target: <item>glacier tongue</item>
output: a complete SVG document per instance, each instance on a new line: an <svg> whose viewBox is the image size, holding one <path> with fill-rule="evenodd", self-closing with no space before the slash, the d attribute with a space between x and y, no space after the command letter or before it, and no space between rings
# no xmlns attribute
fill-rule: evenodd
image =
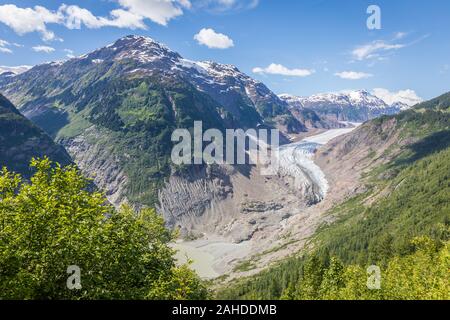
<svg viewBox="0 0 450 320"><path fill-rule="evenodd" d="M327 193L329 186L325 175L319 166L315 164L313 159L315 151L322 145L327 143L334 138L352 131L359 125L355 123L353 128L335 129L329 130L321 134L306 138L299 142L293 143L279 147L279 167L278 172L279 176L285 179L293 181L292 187L301 192L302 196L308 200L309 204L314 204L323 200Z"/></svg>
<svg viewBox="0 0 450 320"><path fill-rule="evenodd" d="M314 204L323 200L328 190L328 184L324 174L318 165L316 165L313 160L314 151L320 146L320 144L303 141L280 147L279 150L279 169L278 174L285 179L289 178L293 179L292 187L301 192L309 204Z"/></svg>

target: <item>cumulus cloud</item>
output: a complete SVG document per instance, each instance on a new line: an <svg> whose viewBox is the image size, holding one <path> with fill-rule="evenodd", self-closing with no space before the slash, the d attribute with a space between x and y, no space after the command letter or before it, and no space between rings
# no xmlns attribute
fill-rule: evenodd
<svg viewBox="0 0 450 320"><path fill-rule="evenodd" d="M189 0L115 0L120 8L111 11L108 16L104 17L95 15L87 9L74 5L67 5L63 4L56 10L49 10L42 6L36 6L32 8L20 8L13 4L0 5L0 21L15 31L18 35L23 35L27 33L36 32L40 33L43 40L47 41L58 40L54 32L48 29L48 24L54 24L63 25L70 29L80 29L83 25L87 28L94 29L105 27L113 27L135 29L147 29L144 19L148 19L158 24L165 25L172 19L183 14L183 9L191 8L191 4Z"/></svg>
<svg viewBox="0 0 450 320"><path fill-rule="evenodd" d="M33 67L31 66L26 65L23 65L19 66L0 66L0 74L4 73L5 72L12 72L16 74L19 74L27 71Z"/></svg>
<svg viewBox="0 0 450 320"><path fill-rule="evenodd" d="M46 24L53 23L61 23L63 17L60 12L51 11L41 6L36 6L33 8L20 8L12 4L0 5L0 21L12 29L18 34L21 35L32 32L39 32L44 40L51 40L55 39L55 34L47 29Z"/></svg>
<svg viewBox="0 0 450 320"><path fill-rule="evenodd" d="M410 89L402 90L396 92L392 92L386 89L382 88L375 88L371 93L384 101L388 104L391 105L395 103L402 103L407 105L412 106L419 103L423 101L423 99L417 95L415 91Z"/></svg>
<svg viewBox="0 0 450 320"><path fill-rule="evenodd" d="M75 5L62 5L58 10L64 14L64 25L70 29L80 29L83 25L90 29L96 29L104 27L114 27L134 29L145 29L146 25L144 24L142 16L120 9L111 11L110 17L99 17L94 15L88 10Z"/></svg>
<svg viewBox="0 0 450 320"><path fill-rule="evenodd" d="M183 14L183 8L190 8L191 4L189 0L118 0L119 4L128 11L136 16L149 19L156 23L163 25L167 25L168 21L174 18Z"/></svg>
<svg viewBox="0 0 450 320"><path fill-rule="evenodd" d="M226 35L221 33L218 33L214 30L210 28L204 28L199 31L194 37L200 45L204 45L209 48L220 49L226 49L234 46L233 40Z"/></svg>
<svg viewBox="0 0 450 320"><path fill-rule="evenodd" d="M41 45L40 46L36 46L32 47L33 51L38 52L51 53L55 51L55 49L53 47Z"/></svg>
<svg viewBox="0 0 450 320"><path fill-rule="evenodd" d="M342 79L351 80L356 80L369 78L373 76L373 75L369 73L350 71L345 71L341 72L335 73L335 77L336 76Z"/></svg>
<svg viewBox="0 0 450 320"><path fill-rule="evenodd" d="M283 75L283 76L304 77L312 75L315 71L316 70L304 69L290 69L280 64L271 63L268 67L263 68L259 67L253 68L253 73L262 74Z"/></svg>

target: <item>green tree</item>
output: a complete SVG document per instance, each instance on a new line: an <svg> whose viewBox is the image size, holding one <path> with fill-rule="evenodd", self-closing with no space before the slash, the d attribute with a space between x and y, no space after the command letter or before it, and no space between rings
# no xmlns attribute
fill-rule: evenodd
<svg viewBox="0 0 450 320"><path fill-rule="evenodd" d="M152 209L144 209L137 213L129 207L125 206L117 211L110 206L102 194L88 191L89 183L74 166L62 167L43 158L43 160L33 160L31 165L36 171L29 182L23 181L21 177L10 172L5 168L0 172L0 299L194 299L205 298L207 293L201 281L187 266L177 267L173 258L174 252L168 245L174 235L165 228L163 219ZM69 290L67 286L68 273L67 268L74 265L81 269L80 279L81 289Z"/></svg>
<svg viewBox="0 0 450 320"><path fill-rule="evenodd" d="M304 300L314 300L320 298L320 287L323 280L323 276L326 269L326 265L315 252L305 263L302 276L297 285L297 299Z"/></svg>
<svg viewBox="0 0 450 320"><path fill-rule="evenodd" d="M344 285L344 267L342 263L336 257L332 257L330 262L330 266L325 270L323 278L320 288L320 293L321 299L335 299L339 297L339 291Z"/></svg>

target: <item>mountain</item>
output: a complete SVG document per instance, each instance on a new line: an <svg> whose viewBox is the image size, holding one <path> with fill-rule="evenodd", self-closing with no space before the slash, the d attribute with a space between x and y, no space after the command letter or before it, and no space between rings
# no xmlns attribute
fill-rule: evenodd
<svg viewBox="0 0 450 320"><path fill-rule="evenodd" d="M288 103L294 109L302 110L307 109L312 110L321 116L330 120L341 121L362 122L384 115L392 115L409 108L409 106L399 102L389 105L381 99L364 90L356 91L345 91L338 93L331 93L319 94L308 97L298 97L290 95L281 95L280 98Z"/></svg>
<svg viewBox="0 0 450 320"><path fill-rule="evenodd" d="M17 75L27 71L32 68L30 67L32 66L22 66L10 67L0 66L0 86L1 86L11 81L11 78Z"/></svg>
<svg viewBox="0 0 450 320"><path fill-rule="evenodd" d="M71 163L70 157L64 149L58 145L43 131L22 115L20 113L9 100L0 94L0 167L6 166L9 170L22 174L26 177L29 177L31 173L29 167L30 160L34 157L40 157L47 156L52 160L57 161L63 165Z"/></svg>
<svg viewBox="0 0 450 320"><path fill-rule="evenodd" d="M21 112L66 147L79 167L88 175L93 177L97 186L105 190L111 202L117 204L126 201L136 204L153 205L158 202L158 190L162 189L166 180L179 169L171 166L169 159L173 144L170 138L174 128L192 128L195 120L203 121L203 129L214 128L221 130L228 128L254 128L261 126L280 128L284 135L306 131L308 127L292 115L287 104L261 83L240 72L235 66L219 64L214 62L197 62L185 59L164 45L146 37L126 36L112 44L76 58L64 61L41 64L28 71L7 79L0 88L19 108ZM311 124L320 117L312 117Z"/></svg>
<svg viewBox="0 0 450 320"><path fill-rule="evenodd" d="M178 82L191 87L201 94L206 95L216 105L215 109L227 126L244 127L242 128L254 127L265 121L272 122L290 123L287 131L295 132L306 129L303 125L294 119L287 109L287 104L280 99L263 84L242 73L234 66L215 63L210 61L202 62L191 61L183 58L177 53L171 50L164 45L146 37L130 36L118 40L113 44L77 58L64 62L52 62L37 66L10 81L15 84L12 88L6 84L3 89L13 100L17 101L20 108L26 116L32 119L41 117L43 113L51 112L59 121L64 121L61 112L66 110L52 110L51 104L60 101L64 103L71 103L77 98L77 94L84 89L86 85L97 84L121 77L127 77L132 79L147 78L151 77L158 78L164 83L174 83ZM56 127L46 128L44 123L41 124L53 135L61 128ZM15 89L17 84L22 86L19 92ZM40 82L37 88L31 85Z"/></svg>
<svg viewBox="0 0 450 320"><path fill-rule="evenodd" d="M10 71L6 71L2 73L0 73L0 86L5 84L11 81L10 79L17 75L14 72Z"/></svg>
<svg viewBox="0 0 450 320"><path fill-rule="evenodd" d="M301 292L308 291L318 299L330 290L325 279L328 267L337 261L341 270L347 269L350 279L359 268L365 276L367 266L374 265L381 267L383 279L396 267L396 277L403 280L396 283L394 278L375 295L345 283L336 272L332 274L338 286L334 292L341 290L356 297L368 294L373 299L387 298L392 299L416 299L423 293L412 290L398 290L406 286L419 287L417 283L405 285L405 279L412 279L411 274L422 274L417 268L423 268L430 273L426 280L422 278L424 287L434 287L435 281L443 275L433 274L431 270L440 263L447 271L449 262L445 259L435 259L432 254L442 249L443 257L448 257L449 223L450 194L450 92L439 97L417 105L396 115L385 115L367 122L348 134L331 141L316 153L315 161L325 173L330 185L328 201L333 204L327 207L316 206L314 215L322 218L322 224L308 240L306 245L289 258L284 259L261 273L239 281L230 282L219 294L219 298L230 299L278 299L282 297L289 299L302 297ZM292 235L285 242L292 243L303 234L293 234L294 228L288 228L279 236ZM402 275L396 264L403 259L410 268ZM315 273L315 289L308 286L312 280L304 277L310 272ZM365 288L366 282L365 278L359 283ZM416 263L413 259L417 254L420 258ZM257 265L254 258L250 264ZM426 257L421 256L426 251Z"/></svg>

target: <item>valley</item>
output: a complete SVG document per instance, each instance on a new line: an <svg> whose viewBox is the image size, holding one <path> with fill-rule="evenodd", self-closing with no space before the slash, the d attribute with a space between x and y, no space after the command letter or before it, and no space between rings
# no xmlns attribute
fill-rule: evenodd
<svg viewBox="0 0 450 320"><path fill-rule="evenodd" d="M283 295L302 296L293 286L303 275L299 274L315 249L328 268L334 258L360 266L414 253L409 243L417 236L431 237L439 250L448 237L448 167L449 93L415 106L397 102L388 103L366 90L347 91L302 97L275 94L267 86L242 72L236 66L207 61L193 61L185 58L155 40L139 36L126 36L107 46L69 60L41 64L17 74L9 73L1 77L0 90L7 97L0 96L0 136L1 164L29 178L33 172L28 167L32 158L45 156L64 165L75 164L96 190L103 192L102 210L137 212L155 209L163 240L172 251L181 269L186 262L203 280L210 280L219 297L280 299ZM195 121L201 121L204 129L216 129L222 133L229 129L278 129L280 145L276 148L278 169L274 175L263 175L261 165L208 164L186 165L171 162L171 152L174 146L171 135L176 129L194 130ZM429 195L420 181L430 173ZM312 269L322 270L313 256ZM413 205L419 197L426 206ZM164 235L170 231L177 235L177 239Z"/></svg>
<svg viewBox="0 0 450 320"><path fill-rule="evenodd" d="M290 203L286 201L286 194L278 198L272 198L272 203L279 203L283 211L290 212L280 221L276 220L271 223L261 226L245 241L237 243L231 239L211 233L201 234L199 239L192 241L179 241L172 246L178 251L177 257L181 263L191 260L193 261L192 267L201 277L209 279L216 278L225 274L232 277L234 273L242 272L248 275L258 270L257 266L252 261L252 271L238 268L251 257L264 255L273 250L277 255L270 255L270 262L274 263L286 254L279 248L293 240L292 236L281 239L277 238L280 232L288 233L293 220L299 215L304 217L302 228L310 229L309 232L313 232L318 223L316 219L306 219L305 214L316 217L320 217L322 213L320 207L316 205L325 199L328 188L328 183L325 175L320 168L314 162L313 158L316 150L333 139L351 132L361 124L353 123L353 128L336 129L328 130L322 133L305 138L301 141L281 146L280 151L280 166L279 175L281 179L278 183L288 184L295 195L295 190L310 189L312 197L309 201L311 206L307 207L299 201ZM261 190L257 183L262 183L251 176L248 178L249 189L240 189L239 192L249 192L250 188ZM236 225L248 224L248 217L241 217L237 216L232 223ZM261 216L273 214L271 210L267 211L261 210L257 214ZM253 201L248 195L240 205ZM289 250L300 250L301 247L289 246ZM263 194L263 198L267 198L269 194ZM243 196L234 194L238 199ZM273 189L266 192L273 193ZM255 172L259 168L253 168ZM229 211L234 210L230 206ZM254 224L258 224L254 219Z"/></svg>

